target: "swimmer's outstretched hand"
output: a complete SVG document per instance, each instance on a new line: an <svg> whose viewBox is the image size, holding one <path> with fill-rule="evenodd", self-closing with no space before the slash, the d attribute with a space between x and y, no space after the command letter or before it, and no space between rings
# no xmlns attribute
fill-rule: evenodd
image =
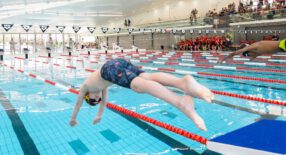
<svg viewBox="0 0 286 155"><path fill-rule="evenodd" d="M71 127L72 126L73 127L77 125L78 123L75 119L71 119L69 123Z"/></svg>
<svg viewBox="0 0 286 155"><path fill-rule="evenodd" d="M101 117L96 117L93 121L93 123L94 125L100 122L101 121Z"/></svg>

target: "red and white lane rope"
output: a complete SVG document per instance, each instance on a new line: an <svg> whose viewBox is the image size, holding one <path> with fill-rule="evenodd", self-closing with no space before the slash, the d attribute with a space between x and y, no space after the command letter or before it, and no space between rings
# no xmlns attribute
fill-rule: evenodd
<svg viewBox="0 0 286 155"><path fill-rule="evenodd" d="M170 131L180 135L198 142L205 145L207 144L207 139L201 136L194 134L182 129L163 122L157 120L138 113L132 111L116 105L111 103L108 103L107 106L109 109L120 112L121 113L150 123ZM0 63L0 64L9 68L15 70L32 78L34 78L44 82L51 85L61 88L61 89L66 90L77 95L79 94L79 91L76 90L71 88L47 79L45 79L35 74L30 73L26 72L23 70L14 68L14 67L8 65L1 62Z"/></svg>
<svg viewBox="0 0 286 155"><path fill-rule="evenodd" d="M152 56L146 57L141 57L137 55L130 56L120 55L118 57L133 58L150 59L155 59L167 61L168 60L179 60L185 62L198 62L209 63L213 63L217 64L217 60L198 59L191 59L186 56L181 57L179 56L173 56L169 58L163 57L163 58L159 56L155 56L151 57ZM278 67L286 67L286 64L273 63L267 62L249 62L235 61L229 60L226 62L222 62L225 64L245 65L250 66L261 66ZM107 55L107 56L111 56L111 55ZM116 56L114 55L112 55L112 56ZM103 56L105 55L100 55ZM99 56L98 54L97 56Z"/></svg>
<svg viewBox="0 0 286 155"><path fill-rule="evenodd" d="M140 57L146 59L153 59L157 57L160 60L177 60L181 59L181 61L188 62L196 62L213 63L217 63L217 60L218 58L207 57L207 59L190 59L192 55L193 56L197 54L195 53L185 53L165 52L153 52L155 53L150 52L146 54L144 53L136 53L133 52L129 53L124 53L126 54L118 53L110 53L105 56L112 56L116 55L123 56L138 58ZM234 58L234 61L232 60L227 61L229 62L225 62L223 63L231 64L235 64L253 66L261 66L282 67L286 67L286 64L282 64L272 63L271 62L286 62L286 60L279 60L271 59L270 62L249 62L235 61L236 60L243 60L247 61L250 59L246 58ZM103 53L97 53L99 54L94 54L97 55L106 55ZM43 58L49 58L46 56L39 56ZM61 55L64 56L70 57L69 55ZM80 57L78 56L70 56L73 57ZM197 56L202 56L201 54ZM142 57L145 56L147 57Z"/></svg>
<svg viewBox="0 0 286 155"><path fill-rule="evenodd" d="M158 68L142 66L137 66L147 70L160 71L175 73L182 74L187 75L185 74L193 75L197 75L214 77L218 77L232 79L236 79L252 81L256 81L268 83L285 84L286 84L286 81L284 80L271 79L261 78L256 78L244 76L238 76L232 75L220 74L204 72L199 72L182 70L178 70L170 68ZM131 60L129 61L137 63L139 62L143 62L144 61L135 60ZM74 66L64 66L71 69L76 69L76 67ZM90 63L99 63L96 61L90 61ZM55 66L61 66L58 64L52 64ZM40 63L48 64L48 62L42 62ZM37 61L35 62L41 62L39 61L35 60ZM107 60L111 60L109 59L104 59Z"/></svg>
<svg viewBox="0 0 286 155"><path fill-rule="evenodd" d="M159 58L157 59L159 60L163 60L163 61L167 60L167 62L157 61L153 61L157 58L153 58L149 59L150 58L148 57L136 57L135 59L134 57L134 62L139 62L137 61L139 58L141 64L142 63L151 63L165 65L174 65L190 67L204 68L213 69L229 70L240 71L248 71L257 72L261 72L282 73L286 73L286 70L269 69L257 68L240 67L230 66L217 65L205 64L193 64L176 62L172 62L169 60L174 60L174 58L165 59ZM113 56L111 57L106 57L109 58L124 58L129 59L133 57L127 56ZM97 57L95 58L100 58L98 57ZM145 58L149 58L147 59Z"/></svg>
<svg viewBox="0 0 286 155"><path fill-rule="evenodd" d="M199 54L183 53L182 54L170 52L171 53L165 54L154 54L153 56L161 56L163 60L170 60L178 58L182 58L189 59L191 58L196 59L194 58L198 59L201 58L201 60L207 59L208 60L216 60L220 59L218 57L224 56L220 54L216 55L207 54L203 53L198 55ZM272 59L268 56L259 56L259 57L255 59L255 61L272 62L282 63L286 63L286 60L284 59ZM248 58L240 56L233 56L235 57L231 60L238 61L250 61L250 58ZM144 54L114 54L117 55L135 56L144 56ZM145 56L150 56L152 57L152 54L150 54L148 55ZM168 59L164 59L165 58L170 58Z"/></svg>

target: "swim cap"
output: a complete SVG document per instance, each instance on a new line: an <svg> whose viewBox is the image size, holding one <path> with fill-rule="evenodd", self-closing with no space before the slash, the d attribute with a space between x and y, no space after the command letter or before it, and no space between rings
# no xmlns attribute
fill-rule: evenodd
<svg viewBox="0 0 286 155"><path fill-rule="evenodd" d="M86 93L85 98L86 103L92 106L95 106L100 103L102 99L100 97L98 100L92 99L89 97L89 93Z"/></svg>
<svg viewBox="0 0 286 155"><path fill-rule="evenodd" d="M248 44L241 44L239 48L240 49L242 49L250 45ZM249 51L246 51L242 53L243 56L248 57L249 55Z"/></svg>

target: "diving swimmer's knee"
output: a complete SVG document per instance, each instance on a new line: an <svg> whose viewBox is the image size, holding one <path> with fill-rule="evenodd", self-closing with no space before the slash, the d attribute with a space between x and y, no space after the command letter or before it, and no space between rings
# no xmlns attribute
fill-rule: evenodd
<svg viewBox="0 0 286 155"><path fill-rule="evenodd" d="M135 77L137 78L134 78L131 82L130 86L132 90L138 93L144 93L144 88L143 90L141 86L139 86L143 83L143 79L139 78L140 77Z"/></svg>

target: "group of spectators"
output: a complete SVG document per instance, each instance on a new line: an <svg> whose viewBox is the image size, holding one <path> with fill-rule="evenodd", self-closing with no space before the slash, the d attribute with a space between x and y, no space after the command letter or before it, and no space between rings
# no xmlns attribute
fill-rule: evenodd
<svg viewBox="0 0 286 155"><path fill-rule="evenodd" d="M178 43L178 46L180 50L190 50L195 51L202 50L200 51L215 50L223 50L229 48L231 44L231 40L229 37L225 36L211 35L213 36L201 35L203 36L198 36L194 38L186 39L188 40L183 40Z"/></svg>
<svg viewBox="0 0 286 155"><path fill-rule="evenodd" d="M234 14L236 14L236 6L234 2L232 3L231 3L226 7L223 8L218 12L216 9L210 10L206 13L206 17L214 18L215 17L220 16L224 16Z"/></svg>
<svg viewBox="0 0 286 155"><path fill-rule="evenodd" d="M265 15L263 14L264 12L262 11L270 11L277 10L281 9L286 8L285 2L286 0L275 0L271 3L270 4L268 0L259 0L257 4L258 5L254 4L253 0L251 0L245 3L241 1L240 2L238 6L238 9L236 9L236 5L234 2L229 4L228 6L221 9L220 11L215 9L211 10L210 10L206 13L206 17L210 18L214 18L219 16L223 16L235 14L251 13L263 12L262 15Z"/></svg>
<svg viewBox="0 0 286 155"><path fill-rule="evenodd" d="M242 14L243 13L248 13L261 12L265 11L276 10L282 9L286 7L285 4L285 0L273 0L272 4L271 2L270 4L268 0L259 0L257 4L254 4L253 0L251 0L246 3L240 2L238 8L238 13Z"/></svg>

